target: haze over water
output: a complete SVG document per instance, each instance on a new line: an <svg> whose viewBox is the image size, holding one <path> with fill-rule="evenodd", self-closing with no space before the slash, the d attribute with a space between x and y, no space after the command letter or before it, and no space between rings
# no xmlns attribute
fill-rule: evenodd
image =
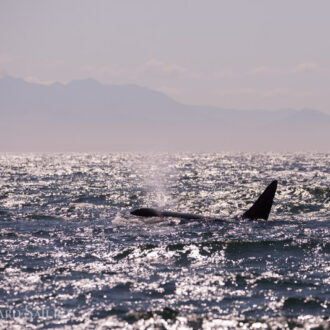
<svg viewBox="0 0 330 330"><path fill-rule="evenodd" d="M0 154L0 279L1 283L0 308L0 327L8 327L33 325L52 327L71 326L75 328L100 326L136 328L153 327L251 327L292 328L296 326L327 328L330 314L329 272L330 268L330 213L330 155L306 153L276 154L227 153L175 154L73 154L21 154ZM246 221L234 220L253 203L269 182L276 179L280 182L269 222ZM213 215L222 220L218 222L182 221L175 219L141 219L128 214L132 209L144 206L159 207L169 210Z"/></svg>

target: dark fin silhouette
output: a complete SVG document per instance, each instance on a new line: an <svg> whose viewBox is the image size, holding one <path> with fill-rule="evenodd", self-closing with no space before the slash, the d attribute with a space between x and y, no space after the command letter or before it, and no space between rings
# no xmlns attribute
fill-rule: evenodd
<svg viewBox="0 0 330 330"><path fill-rule="evenodd" d="M277 180L272 181L265 190L260 196L250 209L245 212L242 217L244 219L254 220L258 219L262 219L267 220L269 216L273 202L273 201L277 187Z"/></svg>
<svg viewBox="0 0 330 330"><path fill-rule="evenodd" d="M132 215L140 216L145 217L160 217L162 216L162 212L156 209L148 208L139 208L141 209L137 209L131 212Z"/></svg>

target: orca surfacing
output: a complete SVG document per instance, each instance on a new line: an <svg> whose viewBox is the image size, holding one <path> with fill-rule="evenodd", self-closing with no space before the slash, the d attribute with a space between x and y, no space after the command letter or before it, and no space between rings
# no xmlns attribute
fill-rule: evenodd
<svg viewBox="0 0 330 330"><path fill-rule="evenodd" d="M262 219L267 221L270 213L277 187L277 180L273 180L267 187L252 206L252 207L242 214L242 219L255 220ZM141 208L132 211L131 214L136 216L147 217L173 217L183 219L199 220L208 219L209 217L201 215L192 214L176 212L168 211L164 211L152 208Z"/></svg>

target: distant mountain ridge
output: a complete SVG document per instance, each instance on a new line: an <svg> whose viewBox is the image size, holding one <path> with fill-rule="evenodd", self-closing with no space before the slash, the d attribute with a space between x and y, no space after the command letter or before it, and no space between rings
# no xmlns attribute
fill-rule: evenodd
<svg viewBox="0 0 330 330"><path fill-rule="evenodd" d="M7 76L0 79L0 151L160 151L220 151L224 150L249 151L329 151L330 131L330 115L318 111L305 109L298 111L289 109L274 111L251 110L247 111L223 109L214 107L185 105L178 102L160 92L134 85L104 85L93 79L76 80L66 84L56 83L49 85L42 85Z"/></svg>

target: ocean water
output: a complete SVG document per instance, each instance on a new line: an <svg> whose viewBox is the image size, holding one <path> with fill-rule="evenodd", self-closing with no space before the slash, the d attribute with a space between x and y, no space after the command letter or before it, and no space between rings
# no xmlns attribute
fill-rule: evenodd
<svg viewBox="0 0 330 330"><path fill-rule="evenodd" d="M127 154L123 153L103 154L46 154L0 154L0 328L14 328L29 327L70 328L219 328L330 328L330 154L252 154L246 153L192 154ZM279 184L269 221L242 221L237 219L253 202L272 179L277 179ZM162 208L168 210L203 214L225 220L218 222L152 218L146 219L130 216L131 209L143 206Z"/></svg>

